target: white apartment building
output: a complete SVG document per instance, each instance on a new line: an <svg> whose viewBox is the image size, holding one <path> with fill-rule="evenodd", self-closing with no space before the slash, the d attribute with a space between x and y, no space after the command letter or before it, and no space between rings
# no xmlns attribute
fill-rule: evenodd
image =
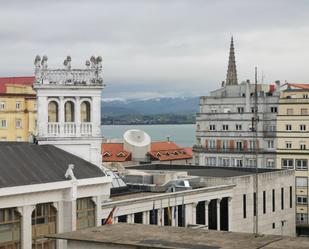
<svg viewBox="0 0 309 249"><path fill-rule="evenodd" d="M200 165L234 167L255 167L256 163L255 151L258 150L258 167L265 168L275 168L277 143L276 136L276 119L280 94L280 82L276 82L276 85L257 84L258 99L258 110L257 141L255 138L255 129L253 120L255 112L255 84L252 84L248 81L238 84L235 59L233 39L232 37L230 48L230 52L226 82L222 82L221 88L211 92L209 96L204 96L200 97L200 110L196 117L196 143L193 149L195 163Z"/></svg>

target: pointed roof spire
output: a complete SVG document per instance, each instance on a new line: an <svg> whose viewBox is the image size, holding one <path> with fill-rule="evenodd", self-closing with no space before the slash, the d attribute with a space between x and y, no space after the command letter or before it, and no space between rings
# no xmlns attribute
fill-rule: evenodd
<svg viewBox="0 0 309 249"><path fill-rule="evenodd" d="M237 85L238 83L237 78L237 74L235 58L234 46L233 39L233 35L231 38L230 50L229 54L229 58L227 74L226 81L226 85Z"/></svg>

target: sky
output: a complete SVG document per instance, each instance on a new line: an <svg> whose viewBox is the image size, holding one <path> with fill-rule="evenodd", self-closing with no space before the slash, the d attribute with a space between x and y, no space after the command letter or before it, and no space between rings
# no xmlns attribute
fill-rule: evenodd
<svg viewBox="0 0 309 249"><path fill-rule="evenodd" d="M0 76L23 76L33 75L34 67L33 63L36 55L47 55L49 68L62 68L64 58L69 54L72 58L72 67L81 68L91 55L101 55L103 59L104 80L106 85L102 95L106 98L120 98L185 97L206 95L212 90L219 88L226 75L230 39L233 34L234 40L238 77L239 82L249 79L254 81L254 66L258 67L259 82L271 83L277 80L295 82L309 83L309 0L140 0L63 0L59 1L45 0L0 0Z"/></svg>

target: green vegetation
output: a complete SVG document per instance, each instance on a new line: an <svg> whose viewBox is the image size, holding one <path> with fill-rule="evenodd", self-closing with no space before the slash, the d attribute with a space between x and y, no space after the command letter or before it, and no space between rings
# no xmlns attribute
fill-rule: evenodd
<svg viewBox="0 0 309 249"><path fill-rule="evenodd" d="M191 114L164 114L146 115L132 114L134 115L127 114L129 115L111 116L103 116L102 120L102 124L105 125L112 125L110 124L119 125L130 125L151 124L194 124L195 122L195 114L189 113Z"/></svg>

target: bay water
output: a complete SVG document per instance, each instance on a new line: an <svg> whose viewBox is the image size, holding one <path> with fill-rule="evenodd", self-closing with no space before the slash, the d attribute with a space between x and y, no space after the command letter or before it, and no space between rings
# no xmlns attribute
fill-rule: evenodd
<svg viewBox="0 0 309 249"><path fill-rule="evenodd" d="M151 136L152 141L166 141L168 136L171 142L172 141L176 143L181 146L190 147L194 145L195 139L195 124L179 124L177 125L103 125L102 130L103 136L108 139L113 139L122 140L124 132L130 129L138 129L144 131Z"/></svg>

